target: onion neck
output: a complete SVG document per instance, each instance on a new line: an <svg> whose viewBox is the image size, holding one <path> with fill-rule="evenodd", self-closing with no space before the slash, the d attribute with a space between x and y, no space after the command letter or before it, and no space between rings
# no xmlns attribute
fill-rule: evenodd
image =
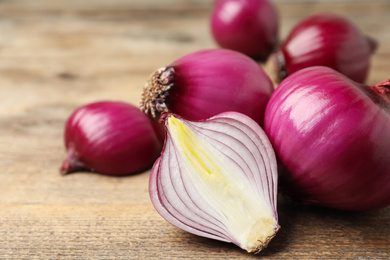
<svg viewBox="0 0 390 260"><path fill-rule="evenodd" d="M281 81L287 77L287 70L284 56L282 50L277 50L279 51L274 52L268 59L265 65L265 69L269 75L273 82L276 87Z"/></svg>
<svg viewBox="0 0 390 260"><path fill-rule="evenodd" d="M72 149L70 149L66 158L63 162L60 167L60 171L61 175L65 175L71 173L82 171L89 171L88 167L86 167L84 163L78 160L79 159L74 156L74 150Z"/></svg>
<svg viewBox="0 0 390 260"><path fill-rule="evenodd" d="M370 52L371 54L375 53L378 47L378 45L379 45L377 40L369 36L365 36L369 46Z"/></svg>
<svg viewBox="0 0 390 260"><path fill-rule="evenodd" d="M149 116L153 118L159 117L162 112L168 112L168 109L166 105L166 100L169 94L169 90L173 85L175 71L173 67L168 66L166 67L162 67L155 71L151 76L149 80L145 84L140 103L140 110Z"/></svg>
<svg viewBox="0 0 390 260"><path fill-rule="evenodd" d="M375 93L381 97L386 101L389 106L390 104L390 78L389 80L383 81L373 86L370 86L370 87Z"/></svg>

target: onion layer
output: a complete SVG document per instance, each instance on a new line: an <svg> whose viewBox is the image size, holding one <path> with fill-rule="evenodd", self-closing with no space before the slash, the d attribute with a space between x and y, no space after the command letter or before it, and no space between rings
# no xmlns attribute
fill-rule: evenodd
<svg viewBox="0 0 390 260"><path fill-rule="evenodd" d="M385 81L374 86L368 86L354 82L332 69L325 67L311 67L295 73L288 77L281 83L272 96L267 106L265 117L265 130L285 171L281 174L281 185L288 194L296 200L327 207L348 210L369 210L390 206L390 81Z"/></svg>
<svg viewBox="0 0 390 260"><path fill-rule="evenodd" d="M165 116L165 125L167 133L164 148L160 158L156 162L152 169L149 186L149 191L152 203L158 212L170 223L186 231L200 236L233 243L250 252L258 252L267 245L279 229L277 213L277 167L275 155L267 137L258 124L245 115L234 112L225 112L204 121L193 122L169 114Z"/></svg>
<svg viewBox="0 0 390 260"><path fill-rule="evenodd" d="M75 110L67 121L65 129L65 145L68 153L67 157L62 164L60 170L62 174L80 171L91 171L111 175L126 175L135 173L151 167L159 155L162 147L162 143L157 133L157 129L154 125L154 122L133 105L124 102L104 101L100 101L85 105Z"/></svg>
<svg viewBox="0 0 390 260"><path fill-rule="evenodd" d="M217 114L228 111L235 111L248 115L262 126L266 104L273 91L273 84L268 76L256 62L245 55L235 51L219 49L212 49L199 51L189 54L175 61L169 66L161 68L154 73L148 81L145 86L140 105L140 109L148 115L158 118L161 112L171 112L192 120L206 119Z"/></svg>

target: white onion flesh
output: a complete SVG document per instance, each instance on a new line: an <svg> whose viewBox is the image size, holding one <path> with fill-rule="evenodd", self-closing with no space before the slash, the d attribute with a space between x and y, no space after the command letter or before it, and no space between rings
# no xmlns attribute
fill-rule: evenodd
<svg viewBox="0 0 390 260"><path fill-rule="evenodd" d="M273 149L266 135L257 123L245 115L235 112L225 112L207 120L195 122L169 115L164 119L167 132L164 149L161 156L156 162L151 173L149 190L152 203L161 216L175 226L193 234L209 238L233 243L250 252L258 252L267 245L279 229L277 211L277 164Z"/></svg>

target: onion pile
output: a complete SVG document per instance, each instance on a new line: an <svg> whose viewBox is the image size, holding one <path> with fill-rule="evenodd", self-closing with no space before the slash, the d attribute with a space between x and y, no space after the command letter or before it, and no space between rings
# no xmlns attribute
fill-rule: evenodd
<svg viewBox="0 0 390 260"><path fill-rule="evenodd" d="M132 174L152 167L149 183L149 194L154 207L162 217L175 226L193 234L235 244L248 252L258 253L267 246L279 229L277 208L278 170L282 191L297 201L337 209L358 211L382 208L390 205L390 79L373 86L364 85L369 70L370 56L377 47L376 41L362 34L358 28L344 17L331 14L319 14L308 17L296 26L268 61L278 74L277 82L283 80L274 92L273 82L254 59L265 60L277 44L278 18L276 7L268 0L221 0L216 2L211 21L213 35L220 46L227 49L208 49L190 53L155 71L145 84L139 108L124 102L101 101L85 105L74 111L65 125L65 146L68 154L60 169L63 174L83 170L118 176ZM162 132L165 136L164 146L161 137Z"/></svg>

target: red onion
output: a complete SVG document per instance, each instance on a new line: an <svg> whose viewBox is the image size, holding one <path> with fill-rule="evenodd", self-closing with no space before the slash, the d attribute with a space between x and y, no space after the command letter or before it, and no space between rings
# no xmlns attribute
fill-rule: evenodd
<svg viewBox="0 0 390 260"><path fill-rule="evenodd" d="M152 203L161 216L177 227L196 235L227 242L232 242L248 252L258 252L267 245L279 229L277 211L277 164L273 149L266 135L257 123L245 115L234 112L225 112L206 120L194 122L168 114L165 118L165 125L167 133L163 152L152 168L149 185L149 191Z"/></svg>
<svg viewBox="0 0 390 260"><path fill-rule="evenodd" d="M126 175L136 173L151 167L161 152L162 143L159 138L153 121L144 114L135 106L123 102L105 101L101 101L82 106L74 111L67 121L65 129L65 145L68 153L67 157L62 164L60 170L62 174L83 170L96 172L109 175Z"/></svg>
<svg viewBox="0 0 390 260"><path fill-rule="evenodd" d="M367 86L353 81L341 74L327 67L311 67L295 73L288 77L281 83L272 96L267 106L265 117L265 130L269 137L279 160L285 170L281 176L281 184L289 195L296 200L332 208L348 210L366 210L382 208L390 204L390 79L374 86Z"/></svg>
<svg viewBox="0 0 390 260"><path fill-rule="evenodd" d="M377 42L373 39L366 36L350 21L346 18L335 14L316 14L308 17L296 25L291 31L287 38L273 55L269 59L268 63L274 73L275 81L279 82L289 75L301 69L312 66L326 66L332 68L357 82L364 83L368 75L370 63L370 57L377 48Z"/></svg>
<svg viewBox="0 0 390 260"><path fill-rule="evenodd" d="M264 60L269 56L278 43L279 18L277 9L273 2L269 0L218 0L215 4L211 18L211 31L214 38L221 47L241 52L255 59Z"/></svg>
<svg viewBox="0 0 390 260"><path fill-rule="evenodd" d="M264 111L269 98L273 91L273 84L268 76L256 62L245 55L235 51L220 49L213 49L194 52L176 60L169 66L160 68L152 75L150 80L146 83L140 106L141 110L153 117L158 117L161 112L171 112L192 120L205 119L222 112L229 111L236 111L246 114L260 124L263 124Z"/></svg>

